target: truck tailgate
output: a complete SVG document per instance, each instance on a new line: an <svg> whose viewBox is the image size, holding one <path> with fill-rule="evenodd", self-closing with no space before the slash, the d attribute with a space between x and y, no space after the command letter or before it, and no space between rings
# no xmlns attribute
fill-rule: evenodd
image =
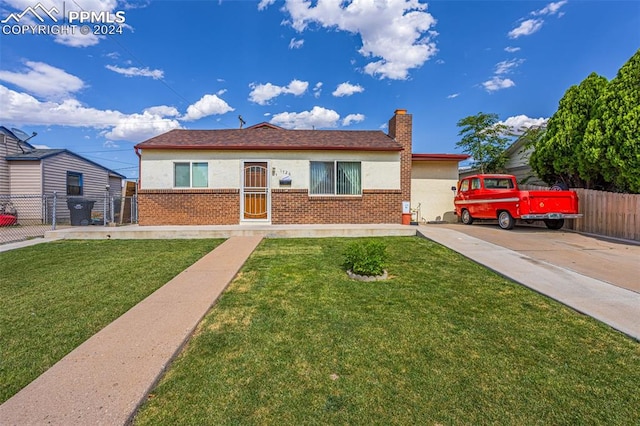
<svg viewBox="0 0 640 426"><path fill-rule="evenodd" d="M572 191L523 191L522 196L522 201L529 200L524 204L528 204L529 212L531 214L560 213L573 214L578 213L578 202L577 195Z"/></svg>

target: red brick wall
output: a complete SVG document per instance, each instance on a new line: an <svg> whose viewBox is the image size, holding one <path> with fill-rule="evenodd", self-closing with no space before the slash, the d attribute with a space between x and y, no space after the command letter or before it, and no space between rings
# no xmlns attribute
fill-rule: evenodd
<svg viewBox="0 0 640 426"><path fill-rule="evenodd" d="M401 153L401 177L402 201L411 201L411 175L412 153L412 115L406 113L406 110L396 110L395 114L389 121L388 125L389 131L389 135L402 145L404 149Z"/></svg>
<svg viewBox="0 0 640 426"><path fill-rule="evenodd" d="M363 190L362 196L309 196L307 189L273 189L271 196L271 220L273 224L328 224L339 223L350 224L387 223L400 223L402 194L399 190ZM216 190L140 190L138 194L139 224L143 226L158 225L238 225L240 216L240 200L239 191L234 189Z"/></svg>
<svg viewBox="0 0 640 426"><path fill-rule="evenodd" d="M139 190L138 198L139 225L238 225L240 215L240 197L238 189L189 189L185 190Z"/></svg>
<svg viewBox="0 0 640 426"><path fill-rule="evenodd" d="M271 219L273 224L325 224L342 223L346 224L401 223L401 200L402 195L399 190L363 190L362 196L309 196L307 189L273 189L271 199L272 212Z"/></svg>

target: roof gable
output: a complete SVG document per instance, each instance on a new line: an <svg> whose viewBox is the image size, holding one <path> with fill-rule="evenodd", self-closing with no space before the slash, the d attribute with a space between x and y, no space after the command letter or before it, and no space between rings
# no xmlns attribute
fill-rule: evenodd
<svg viewBox="0 0 640 426"><path fill-rule="evenodd" d="M344 150L367 151L402 151L402 146L392 138L381 131L325 130L289 130L267 123L262 123L243 129L209 130L193 130L175 129L140 143L134 147L140 149L183 149L206 150Z"/></svg>
<svg viewBox="0 0 640 426"><path fill-rule="evenodd" d="M11 155L6 157L6 161L40 161L44 159L59 155L59 154L66 153L77 158L100 168L106 171L110 174L125 180L127 177L102 165L79 155L66 149L33 149L24 153Z"/></svg>

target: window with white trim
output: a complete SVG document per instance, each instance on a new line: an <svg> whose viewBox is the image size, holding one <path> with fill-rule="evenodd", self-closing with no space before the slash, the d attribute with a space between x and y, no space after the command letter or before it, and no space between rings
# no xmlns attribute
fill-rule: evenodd
<svg viewBox="0 0 640 426"><path fill-rule="evenodd" d="M208 163L204 162L176 162L174 165L174 187L179 188L204 188L208 187Z"/></svg>
<svg viewBox="0 0 640 426"><path fill-rule="evenodd" d="M361 162L354 162L332 161L326 162L310 161L310 194L315 195L361 195L362 191L361 174Z"/></svg>

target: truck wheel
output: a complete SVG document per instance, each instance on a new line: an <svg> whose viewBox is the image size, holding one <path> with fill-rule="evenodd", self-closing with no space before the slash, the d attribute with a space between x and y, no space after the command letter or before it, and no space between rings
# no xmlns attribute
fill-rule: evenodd
<svg viewBox="0 0 640 426"><path fill-rule="evenodd" d="M544 222L548 229L557 230L561 229L563 227L564 223L564 219L546 219L548 220L544 220Z"/></svg>
<svg viewBox="0 0 640 426"><path fill-rule="evenodd" d="M463 209L461 213L461 219L462 223L466 225L470 225L473 223L473 219L468 210L467 209Z"/></svg>
<svg viewBox="0 0 640 426"><path fill-rule="evenodd" d="M508 211L501 211L498 216L498 223L501 229L509 230L513 228L515 224L515 221L511 215Z"/></svg>
<svg viewBox="0 0 640 426"><path fill-rule="evenodd" d="M558 182L551 186L550 190L561 191L569 190L569 189L568 185L563 182Z"/></svg>

